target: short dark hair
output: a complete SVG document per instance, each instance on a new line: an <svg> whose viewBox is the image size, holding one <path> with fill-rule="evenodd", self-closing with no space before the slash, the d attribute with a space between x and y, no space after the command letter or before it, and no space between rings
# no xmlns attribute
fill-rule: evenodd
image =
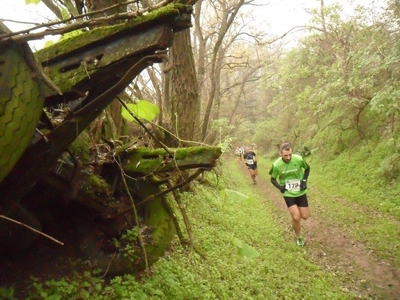
<svg viewBox="0 0 400 300"><path fill-rule="evenodd" d="M280 147L280 151L287 150L285 151L292 149L291 144L289 142L285 142L283 143L282 143Z"/></svg>

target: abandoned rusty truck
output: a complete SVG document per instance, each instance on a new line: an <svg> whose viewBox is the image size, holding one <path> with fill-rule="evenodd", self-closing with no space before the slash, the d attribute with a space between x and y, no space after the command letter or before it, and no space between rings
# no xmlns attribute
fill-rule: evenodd
<svg viewBox="0 0 400 300"><path fill-rule="evenodd" d="M23 39L18 39L4 24L0 23L0 247L3 258L10 254L15 260L26 251L34 252L37 245L55 253L81 253L76 258L82 259L111 275L143 270L165 253L176 231L176 221L167 197L168 193L182 186L206 170L213 168L221 154L220 147L189 147L183 148L145 147L136 141L138 137L132 136L118 144L106 143L89 147L86 131L92 123L115 98L148 66L162 62L173 40L175 33L190 27L192 7L187 5L170 4L146 14L119 24L97 28L59 42L34 53ZM189 175L183 180L177 180L185 170Z"/></svg>

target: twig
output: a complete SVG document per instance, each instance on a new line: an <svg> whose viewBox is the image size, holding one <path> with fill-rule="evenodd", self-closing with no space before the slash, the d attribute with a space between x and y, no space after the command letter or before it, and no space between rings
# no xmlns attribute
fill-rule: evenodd
<svg viewBox="0 0 400 300"><path fill-rule="evenodd" d="M181 196L180 195L175 188L172 192L176 203L177 203L178 208L180 211L185 225L186 231L188 235L189 239L190 253L190 255L193 249L193 236L190 221L187 214L184 206L181 200ZM167 185L170 189L172 186L172 185L169 181L167 184Z"/></svg>
<svg viewBox="0 0 400 300"><path fill-rule="evenodd" d="M171 157L173 157L173 153L169 150L167 146L154 136L154 135L144 124L129 108L126 104L119 96L116 97L120 103L126 110L141 126L153 139L155 139L168 154ZM161 54L163 58L166 55Z"/></svg>
<svg viewBox="0 0 400 300"><path fill-rule="evenodd" d="M55 242L61 245L63 245L65 244L61 242L52 237L29 226L25 224L15 220L7 217L3 215L0 215L0 218L2 218L8 221L15 223L28 229L46 237Z"/></svg>
<svg viewBox="0 0 400 300"><path fill-rule="evenodd" d="M152 122L149 122L153 125L167 133L173 137L178 141L181 143L183 143L186 145L194 145L209 146L209 144L201 142L192 141L188 140L185 140L180 138L172 132L161 126L156 123Z"/></svg>
<svg viewBox="0 0 400 300"><path fill-rule="evenodd" d="M162 197L162 203L165 208L172 219L173 223L174 223L175 229L181 245L183 246L183 245L188 243L183 235L182 231L179 225L179 222L176 216L172 207L165 198L166 197Z"/></svg>
<svg viewBox="0 0 400 300"><path fill-rule="evenodd" d="M166 189L156 194L150 195L140 202L136 204L137 207L144 204L145 203L153 200L157 197L160 197L165 195L174 190L183 186L193 180L203 172L205 170L199 168L196 172L191 175L185 180L176 185ZM110 219L114 218L127 212L132 209L132 207L128 207L128 208L121 211L116 214L111 216ZM123 167L119 164L120 169L123 171ZM124 171L125 176L127 177L127 176Z"/></svg>
<svg viewBox="0 0 400 300"><path fill-rule="evenodd" d="M170 192L187 184L201 174L204 170L199 168L185 180L179 183L174 186L168 188L154 195L151 195L146 198L140 202L135 205L139 206L147 202L152 200L156 197L159 197L164 195Z"/></svg>
<svg viewBox="0 0 400 300"><path fill-rule="evenodd" d="M182 232L176 219L176 216L174 215L172 207L170 207L168 211L174 222L175 227L177 230L178 235L181 245L184 246L184 243L188 243L190 247L189 251L189 260L191 259L192 249L204 259L206 259L206 255L195 243L194 245L193 234L189 218L186 212L184 205L182 204L181 197L177 190L173 190L172 192L177 205L181 213L186 228L187 234L188 232L189 241L185 240L183 236ZM170 182L168 182L167 185L168 187L172 187Z"/></svg>
<svg viewBox="0 0 400 300"><path fill-rule="evenodd" d="M118 164L120 167L121 177L127 193L132 204L131 210L132 208L137 226L140 227L138 214L137 210L135 206L133 197L130 191L125 177L125 173L122 167L121 166L121 162L119 156L118 158L119 164ZM142 249L145 262L145 270L148 276L150 274L149 267L148 257L145 245L145 243L141 234L139 232L138 237L138 238L140 245Z"/></svg>
<svg viewBox="0 0 400 300"><path fill-rule="evenodd" d="M113 5L106 8L94 11L84 14L73 16L69 18L58 21L49 22L44 24L40 24L29 22L20 22L9 19L2 19L2 21L5 21L18 23L22 23L36 25L32 27L24 30L23 30L12 33L8 35L11 36L22 34L26 34L30 32L41 28L48 27L48 28L55 25L65 24L69 22L91 16L91 15L103 13L109 10L113 9L122 5L125 5L137 2L137 0L133 0L135 1L130 1L119 4Z"/></svg>
<svg viewBox="0 0 400 300"><path fill-rule="evenodd" d="M113 262L117 253L118 249L117 248L114 252L112 257L107 267L107 268L102 276L100 276L100 278L104 278L107 274L111 266L111 265Z"/></svg>

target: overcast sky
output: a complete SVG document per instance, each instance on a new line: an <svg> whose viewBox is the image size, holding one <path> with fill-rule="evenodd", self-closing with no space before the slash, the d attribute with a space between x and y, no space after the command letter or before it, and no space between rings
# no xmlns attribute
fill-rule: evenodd
<svg viewBox="0 0 400 300"><path fill-rule="evenodd" d="M257 20L260 20L260 24L270 24L267 28L277 35L281 35L290 29L296 26L300 26L308 24L311 16L306 12L312 8L317 8L320 4L320 0L258 0L258 3L266 5L257 9L254 16ZM37 5L32 4L26 5L24 0L1 0L0 19L10 19L18 21L45 22L53 15L41 2ZM339 2L350 14L353 1L360 4L369 4L374 2L374 0L324 0L325 5L330 5ZM4 23L13 31L21 30L30 26L9 22ZM39 46L45 42L36 42L37 47L41 47ZM382 0L378 2L384 2Z"/></svg>

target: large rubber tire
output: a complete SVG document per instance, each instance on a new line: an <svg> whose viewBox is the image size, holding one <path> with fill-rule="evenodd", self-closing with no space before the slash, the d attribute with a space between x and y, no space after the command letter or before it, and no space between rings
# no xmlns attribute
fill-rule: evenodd
<svg viewBox="0 0 400 300"><path fill-rule="evenodd" d="M24 59L23 51L18 45L4 46L0 46L0 183L12 169L29 143L34 134L37 125L39 121L43 106L44 98L43 91L40 84L34 80L32 72Z"/></svg>

